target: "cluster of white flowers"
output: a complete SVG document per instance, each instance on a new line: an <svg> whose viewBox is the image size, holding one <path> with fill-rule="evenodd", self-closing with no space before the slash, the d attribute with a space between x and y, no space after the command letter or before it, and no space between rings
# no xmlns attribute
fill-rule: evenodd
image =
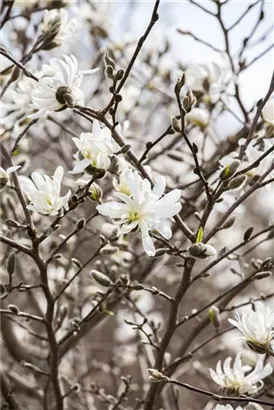
<svg viewBox="0 0 274 410"><path fill-rule="evenodd" d="M155 256L155 248L150 233L154 231L159 232L165 239L170 239L172 234L170 226L170 219L179 212L181 208L180 199L180 191L176 189L164 195L166 182L164 176L158 176L155 181L155 187L152 189L149 179L143 179L138 173L128 169L123 173L121 185L123 192L115 192L114 196L120 200L120 202L112 201L97 206L97 210L103 215L108 216L114 220L120 226L119 233L126 234L136 229L140 229L142 237L142 241L145 252L150 256Z"/></svg>
<svg viewBox="0 0 274 410"><path fill-rule="evenodd" d="M51 177L43 175L38 172L33 172L31 175L31 179L23 176L20 177L20 184L23 191L27 196L30 202L30 204L26 207L30 210L40 213L40 214L53 216L58 214L59 211L63 208L68 209L68 202L71 195L70 189L65 196L61 197L61 182L63 177L64 171L62 166L58 166L53 176Z"/></svg>
<svg viewBox="0 0 274 410"><path fill-rule="evenodd" d="M212 369L209 369L211 377L215 383L216 383L223 389L228 392L233 392L239 394L253 394L257 392L262 388L264 384L262 380L271 374L273 370L272 366L269 363L264 366L263 360L261 359L258 360L253 371L251 366L247 365L243 365L241 359L241 353L238 353L235 359L233 367L231 367L232 358L230 357L226 358L223 365L223 370L220 360L217 364L216 371Z"/></svg>
<svg viewBox="0 0 274 410"><path fill-rule="evenodd" d="M85 171L87 172L95 170L108 170L111 164L110 158L114 153L118 151L119 147L113 139L110 130L107 128L101 128L99 122L96 120L94 120L92 128L92 133L81 133L79 138L73 138L74 143L78 149L78 151L75 156L76 162L73 169L71 173L77 174Z"/></svg>
<svg viewBox="0 0 274 410"><path fill-rule="evenodd" d="M249 347L259 353L270 353L274 354L274 311L269 307L262 303L257 303L255 312L253 310L242 312L243 313L236 312L235 320L233 319L228 319L230 323L239 329L243 335L243 339L245 340Z"/></svg>

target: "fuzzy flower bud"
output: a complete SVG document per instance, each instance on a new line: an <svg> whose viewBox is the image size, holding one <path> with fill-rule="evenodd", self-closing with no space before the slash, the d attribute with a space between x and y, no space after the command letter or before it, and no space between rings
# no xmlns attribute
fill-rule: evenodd
<svg viewBox="0 0 274 410"><path fill-rule="evenodd" d="M196 259L206 259L208 258L216 255L216 250L212 245L208 245L203 243L196 243L194 244L193 244L187 249L191 257L195 258Z"/></svg>

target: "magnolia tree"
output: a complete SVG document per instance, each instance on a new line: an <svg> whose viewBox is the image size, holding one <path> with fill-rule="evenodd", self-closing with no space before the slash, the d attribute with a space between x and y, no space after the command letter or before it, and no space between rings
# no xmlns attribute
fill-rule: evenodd
<svg viewBox="0 0 274 410"><path fill-rule="evenodd" d="M213 410L274 409L274 285L272 277L274 149L273 140L274 120L273 103L274 77L267 70L267 87L258 90L250 81L249 94L254 89L253 99L243 97L247 87L243 80L254 67L269 56L272 27L267 26L264 0L237 5L229 0L194 1L160 4L159 0L145 4L130 2L122 4L87 1L2 1L1 12L2 44L1 93L1 261L2 409L177 410ZM214 57L204 62L190 61L187 48L173 47L186 39L208 50ZM216 26L220 48L195 32L207 17ZM189 7L197 17L193 32L183 29ZM165 17L175 6L180 14L170 30ZM239 29L247 35L242 41L235 40ZM233 23L226 19L233 7ZM135 31L130 27L140 19Z"/></svg>

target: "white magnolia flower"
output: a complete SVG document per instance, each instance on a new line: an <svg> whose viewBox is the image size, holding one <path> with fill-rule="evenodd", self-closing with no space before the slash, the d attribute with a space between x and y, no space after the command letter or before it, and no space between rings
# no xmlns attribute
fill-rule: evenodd
<svg viewBox="0 0 274 410"><path fill-rule="evenodd" d="M53 32L56 34L52 40L55 46L59 46L66 40L71 38L76 31L77 27L77 20L74 18L70 18L67 10L63 8L59 10L55 9L49 10L45 10L43 20L40 26L41 31L45 34L49 34Z"/></svg>
<svg viewBox="0 0 274 410"><path fill-rule="evenodd" d="M226 405L222 405L218 404L213 410L234 410L233 407L230 404ZM244 410L241 406L238 406L235 410Z"/></svg>
<svg viewBox="0 0 274 410"><path fill-rule="evenodd" d="M274 98L268 100L263 109L262 110L262 114L264 121L268 124L272 126L274 126Z"/></svg>
<svg viewBox="0 0 274 410"><path fill-rule="evenodd" d="M55 58L51 59L48 65L44 65L42 68L44 76L35 85L35 89L32 95L32 107L38 111L30 117L37 118L52 111L59 111L68 107L72 107L78 104L84 105L84 94L80 87L82 83L83 75L97 72L98 68L90 70L84 71L79 70L78 62L74 55L68 56L64 55L63 60Z"/></svg>
<svg viewBox="0 0 274 410"><path fill-rule="evenodd" d="M198 128L205 129L209 124L210 120L210 116L209 111L203 108L197 107L193 107L190 112L186 115L186 119L194 125L200 127Z"/></svg>
<svg viewBox="0 0 274 410"><path fill-rule="evenodd" d="M59 211L63 208L68 209L68 203L71 193L70 189L65 196L61 197L60 195L61 187L61 183L63 176L64 171L62 166L58 166L52 178L46 175L42 175L38 172L33 172L31 175L31 179L26 177L20 177L20 184L23 191L27 196L30 202L30 203L27 207L28 209L39 213L45 215L49 215L53 216L58 214Z"/></svg>
<svg viewBox="0 0 274 410"><path fill-rule="evenodd" d="M109 128L101 128L99 122L96 120L94 120L92 128L92 133L81 133L79 138L73 138L74 143L78 149L78 151L75 156L76 162L74 167L71 173L77 174L85 171L89 171L89 166L91 169L106 170L110 167L111 163L110 156L119 150L119 147L112 137Z"/></svg>
<svg viewBox="0 0 274 410"><path fill-rule="evenodd" d="M241 312L243 313L236 312L235 320L231 319L227 319L230 323L238 328L242 333L245 340L249 347L255 350L259 353L263 353L271 351L274 352L274 310L262 303L256 303L256 311L251 310L247 312Z"/></svg>
<svg viewBox="0 0 274 410"><path fill-rule="evenodd" d="M229 66L224 60L220 64L212 62L205 64L194 64L189 66L186 71L186 82L190 87L193 91L205 93L203 98L205 102L215 103L219 100L224 84L225 79L227 75Z"/></svg>
<svg viewBox="0 0 274 410"><path fill-rule="evenodd" d="M163 196L166 182L164 176L158 176L153 190L148 179L143 179L141 185L139 175L129 169L126 175L124 175L125 181L129 188L131 195L129 196L124 193L116 192L113 194L122 202L110 202L97 206L97 210L103 215L108 216L115 220L120 226L119 234L126 234L137 228L141 231L143 247L146 253L150 256L155 256L155 248L151 237L149 233L154 230L158 231L161 235L167 239L171 238L172 232L170 226L169 220L180 211L181 205L179 201L180 197L180 191L176 189Z"/></svg>
<svg viewBox="0 0 274 410"><path fill-rule="evenodd" d="M9 183L10 174L15 171L19 169L22 166L13 166L11 167L10 167L5 170L4 168L0 167L0 189L7 185L8 181Z"/></svg>
<svg viewBox="0 0 274 410"><path fill-rule="evenodd" d="M249 164L250 164L254 163L257 159L263 155L267 150L273 146L273 143L266 139L263 140L264 144L263 150L259 150L257 144L257 140L253 140L248 146L245 152ZM249 175L251 176L264 174L271 165L273 160L273 153L271 153L265 158L261 161L259 165L248 172ZM273 171L268 175L267 179L273 176L274 175L274 171Z"/></svg>
<svg viewBox="0 0 274 410"><path fill-rule="evenodd" d="M253 394L257 392L264 384L262 380L271 374L273 370L272 366L269 363L264 366L262 358L258 360L254 369L252 371L252 367L248 365L243 365L241 359L241 353L238 353L235 359L233 367L231 365L232 358L228 357L223 364L223 370L220 360L217 364L216 371L212 369L209 369L210 375L214 382L218 384L221 388L226 390L230 392L234 392L238 394Z"/></svg>

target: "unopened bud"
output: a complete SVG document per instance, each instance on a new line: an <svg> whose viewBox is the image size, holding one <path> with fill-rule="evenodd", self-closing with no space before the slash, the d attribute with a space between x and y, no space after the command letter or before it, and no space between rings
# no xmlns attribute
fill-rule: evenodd
<svg viewBox="0 0 274 410"><path fill-rule="evenodd" d="M9 310L13 313L17 315L19 315L20 311L18 307L17 306L13 304L9 304L8 307Z"/></svg>
<svg viewBox="0 0 274 410"><path fill-rule="evenodd" d="M217 329L219 328L221 323L220 320L220 313L218 307L214 306L212 306L209 310L208 312L209 318L214 327Z"/></svg>
<svg viewBox="0 0 274 410"><path fill-rule="evenodd" d="M71 258L71 262L76 266L77 266L77 268L81 269L83 265L82 264L79 260L75 258Z"/></svg>
<svg viewBox="0 0 274 410"><path fill-rule="evenodd" d="M180 119L179 121L176 117L172 116L174 117L171 117L171 123L172 129L176 132L181 132L181 126Z"/></svg>
<svg viewBox="0 0 274 410"><path fill-rule="evenodd" d="M149 375L149 380L152 382L156 382L169 381L169 379L168 377L163 375L162 373L155 369L147 369L147 371Z"/></svg>
<svg viewBox="0 0 274 410"><path fill-rule="evenodd" d="M196 97L193 94L193 93L191 89L188 89L184 97L183 98L182 102L182 106L185 112L188 113L190 112L193 105L195 105L196 101Z"/></svg>
<svg viewBox="0 0 274 410"><path fill-rule="evenodd" d="M238 176L237 176L230 181L228 187L229 190L233 190L241 188L243 186L247 179L247 176L245 175L240 175Z"/></svg>
<svg viewBox="0 0 274 410"><path fill-rule="evenodd" d="M79 230L83 229L85 226L86 222L85 218L82 218L78 220L76 224L76 229Z"/></svg>
<svg viewBox="0 0 274 410"><path fill-rule="evenodd" d="M221 229L227 229L233 226L234 223L236 219L235 217L232 217L226 221L222 226Z"/></svg>
<svg viewBox="0 0 274 410"><path fill-rule="evenodd" d="M216 255L216 250L213 246L205 244L201 242L200 243L196 243L191 245L187 250L189 253L193 258L202 259L206 259L208 258Z"/></svg>
<svg viewBox="0 0 274 410"><path fill-rule="evenodd" d="M142 284L138 283L131 285L130 289L131 287L131 289L136 291L143 290L144 288L144 286Z"/></svg>
<svg viewBox="0 0 274 410"><path fill-rule="evenodd" d="M15 253L12 252L9 256L7 262L7 271L9 275L12 275L14 273L16 261Z"/></svg>
<svg viewBox="0 0 274 410"><path fill-rule="evenodd" d="M105 73L106 77L110 79L114 79L114 70L112 66L108 65L105 68Z"/></svg>
<svg viewBox="0 0 274 410"><path fill-rule="evenodd" d="M118 81L119 81L123 78L124 72L122 69L119 69L116 74L115 76L115 80Z"/></svg>
<svg viewBox="0 0 274 410"><path fill-rule="evenodd" d="M272 272L270 271L263 271L261 272L260 272L255 275L255 279L260 280L270 277L272 274Z"/></svg>
<svg viewBox="0 0 274 410"><path fill-rule="evenodd" d="M10 227L17 228L22 227L22 225L16 221L11 219L7 219L5 222L6 225Z"/></svg>
<svg viewBox="0 0 274 410"><path fill-rule="evenodd" d="M249 227L245 232L243 238L243 239L246 243L250 238L253 232L254 228L255 227Z"/></svg>
<svg viewBox="0 0 274 410"><path fill-rule="evenodd" d="M219 177L222 181L229 179L235 174L241 162L242 161L235 159L231 164L227 164L221 171Z"/></svg>
<svg viewBox="0 0 274 410"><path fill-rule="evenodd" d="M72 107L75 105L73 100L70 88L65 86L62 86L58 88L55 94L55 97L57 101L61 104L65 106L66 104L68 107Z"/></svg>
<svg viewBox="0 0 274 410"><path fill-rule="evenodd" d="M99 284L105 287L109 287L113 283L106 275L99 271L95 270L91 270L90 274Z"/></svg>

